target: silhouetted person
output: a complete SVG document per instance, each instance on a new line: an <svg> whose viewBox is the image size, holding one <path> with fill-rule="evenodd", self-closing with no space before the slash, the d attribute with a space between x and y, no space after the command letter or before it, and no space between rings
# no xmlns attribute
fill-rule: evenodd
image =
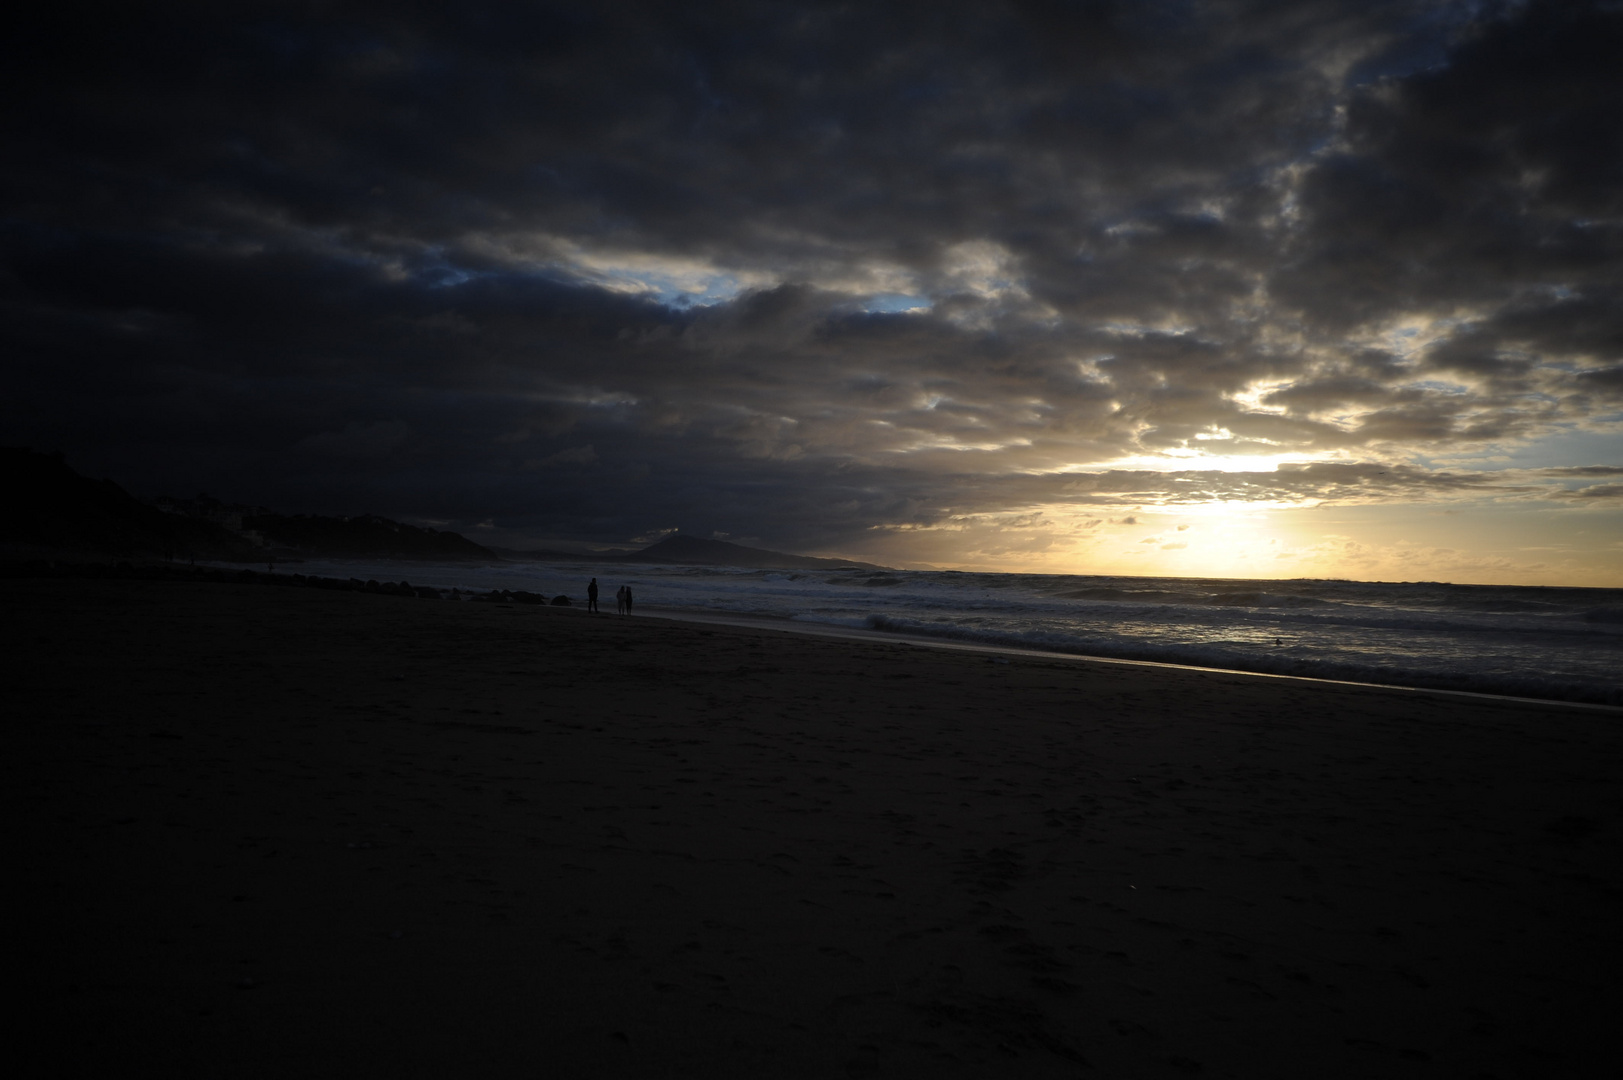
<svg viewBox="0 0 1623 1080"><path fill-rule="evenodd" d="M633 598L632 591L629 586L624 586L624 611L627 616L632 615Z"/></svg>
<svg viewBox="0 0 1623 1080"><path fill-rule="evenodd" d="M588 610L591 614L598 612L598 586L595 577L590 580L587 588Z"/></svg>
<svg viewBox="0 0 1623 1080"><path fill-rule="evenodd" d="M616 592L617 613L623 615L626 613L626 596L627 590L625 586L621 586Z"/></svg>

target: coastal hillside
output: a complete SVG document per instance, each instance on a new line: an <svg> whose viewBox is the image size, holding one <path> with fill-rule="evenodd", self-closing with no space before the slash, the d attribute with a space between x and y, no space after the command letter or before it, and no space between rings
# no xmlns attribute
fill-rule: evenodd
<svg viewBox="0 0 1623 1080"><path fill-rule="evenodd" d="M0 520L0 543L10 557L103 556L122 558L226 559L257 558L252 541L210 520L174 514L140 502L110 479L93 480L68 467L61 455L40 453L24 448L0 447L0 475L4 476L9 506Z"/></svg>
<svg viewBox="0 0 1623 1080"><path fill-rule="evenodd" d="M375 515L340 517L262 513L243 517L243 529L260 535L268 547L279 553L332 558L402 558L429 561L500 561L498 555L457 533L413 526Z"/></svg>
<svg viewBox="0 0 1623 1080"><path fill-rule="evenodd" d="M674 534L645 549L619 557L619 561L692 565L726 566L768 569L822 569L855 568L873 570L889 569L873 564L846 560L796 555L749 547L719 540Z"/></svg>
<svg viewBox="0 0 1623 1080"><path fill-rule="evenodd" d="M429 561L500 561L496 554L456 533L418 527L375 515L344 517L279 514L264 508L229 504L204 494L191 499L161 497L148 504L133 497L111 479L91 480L68 466L61 455L10 447L0 449L0 469L11 504L0 522L0 543L8 557L98 556L125 559L162 559L254 562L305 557L411 559Z"/></svg>
<svg viewBox="0 0 1623 1080"><path fill-rule="evenodd" d="M351 516L287 515L261 507L227 503L203 493L190 500L165 496L145 504L110 480L92 480L71 469L60 456L19 448L0 448L0 465L14 498L13 509L0 526L0 542L15 556L35 557L68 552L129 558L197 559L255 562L271 559L328 558L473 562L582 560L774 569L889 569L869 563L786 553L676 533L640 551L583 553L544 551L491 550L455 532L415 526L372 514Z"/></svg>

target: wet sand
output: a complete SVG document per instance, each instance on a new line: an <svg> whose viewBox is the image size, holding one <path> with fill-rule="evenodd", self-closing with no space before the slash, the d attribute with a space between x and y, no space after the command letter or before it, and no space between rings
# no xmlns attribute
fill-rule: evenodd
<svg viewBox="0 0 1623 1080"><path fill-rule="evenodd" d="M882 1076L1614 1076L1623 1066L1612 1032L1623 995L1623 718L1617 712L1039 657L1008 657L651 618L242 584L6 581L8 787L21 798L24 969L40 1023L67 1026L34 1064L203 1076L371 1075L813 1077Z"/></svg>

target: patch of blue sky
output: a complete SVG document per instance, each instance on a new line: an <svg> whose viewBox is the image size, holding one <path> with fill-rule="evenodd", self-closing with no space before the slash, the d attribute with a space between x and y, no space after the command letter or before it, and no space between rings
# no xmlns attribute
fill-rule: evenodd
<svg viewBox="0 0 1623 1080"><path fill-rule="evenodd" d="M473 273L453 266L443 265L429 268L419 276L428 289L437 289L452 288L463 284L476 277Z"/></svg>
<svg viewBox="0 0 1623 1080"><path fill-rule="evenodd" d="M865 312L892 314L929 310L933 304L927 298L915 295L899 293L882 293L869 296L862 300L859 305Z"/></svg>
<svg viewBox="0 0 1623 1080"><path fill-rule="evenodd" d="M422 250L410 263L407 271L420 285L429 289L441 289L459 286L482 275L478 271L459 266L450 258L443 245L431 245Z"/></svg>
<svg viewBox="0 0 1623 1080"><path fill-rule="evenodd" d="M1550 468L1623 464L1623 434L1569 430L1549 434L1523 445L1497 446L1479 455L1464 453L1449 457L1445 463L1456 467L1467 465L1493 469Z"/></svg>
<svg viewBox="0 0 1623 1080"><path fill-rule="evenodd" d="M1450 396L1458 396L1470 393L1471 389L1464 385L1453 382L1430 379L1420 380L1407 384L1414 388Z"/></svg>
<svg viewBox="0 0 1623 1080"><path fill-rule="evenodd" d="M643 267L621 267L609 265L563 267L572 277L592 283L614 292L639 296L671 308L706 307L728 302L738 297L748 287L735 276L725 273L696 273L688 269L667 273Z"/></svg>
<svg viewBox="0 0 1623 1080"><path fill-rule="evenodd" d="M727 302L737 297L746 287L731 275L721 275L696 286L690 283L679 283L671 279L649 278L638 279L652 297L665 306L674 307L706 307Z"/></svg>

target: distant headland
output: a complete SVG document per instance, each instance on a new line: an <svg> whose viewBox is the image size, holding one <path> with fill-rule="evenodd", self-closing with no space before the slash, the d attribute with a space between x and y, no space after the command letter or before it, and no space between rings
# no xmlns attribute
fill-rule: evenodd
<svg viewBox="0 0 1623 1080"><path fill-rule="evenodd" d="M496 552L508 559L522 561L560 561L652 563L674 565L726 566L759 569L842 569L886 570L892 568L852 560L806 556L755 548L724 541L679 534L669 536L641 550L587 553L496 548Z"/></svg>
<svg viewBox="0 0 1623 1080"><path fill-rule="evenodd" d="M164 496L143 503L111 480L91 480L68 467L61 455L0 446L0 472L14 501L0 524L0 557L9 560L65 557L266 563L295 561L308 558L377 559L449 562L556 561L657 563L775 569L888 569L875 564L770 551L717 540L673 534L644 549L582 552L488 548L454 532L410 525L370 513L355 516L285 515L263 507L227 503L202 493L190 500Z"/></svg>

